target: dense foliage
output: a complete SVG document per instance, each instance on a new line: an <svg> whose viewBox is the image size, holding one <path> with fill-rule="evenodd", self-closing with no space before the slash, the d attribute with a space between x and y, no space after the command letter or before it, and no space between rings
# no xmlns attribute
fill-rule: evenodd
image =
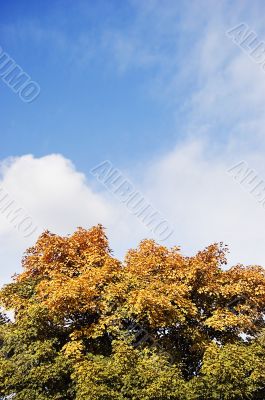
<svg viewBox="0 0 265 400"><path fill-rule="evenodd" d="M259 266L244 267L239 265L229 269L223 268L226 262L226 248L221 245L213 244L193 257L183 257L177 247L169 249L150 240L142 241L138 249L129 251L123 264L112 256L103 228L98 226L89 230L79 229L70 237L62 237L46 232L42 234L34 247L28 249L23 260L23 272L15 277L13 282L5 286L1 292L1 304L4 310L13 310L14 316L10 322L3 314L0 320L0 394L3 399L9 396L16 400L42 400L46 399L67 400L190 400L265 399L265 322L264 318L265 302L265 271Z"/></svg>

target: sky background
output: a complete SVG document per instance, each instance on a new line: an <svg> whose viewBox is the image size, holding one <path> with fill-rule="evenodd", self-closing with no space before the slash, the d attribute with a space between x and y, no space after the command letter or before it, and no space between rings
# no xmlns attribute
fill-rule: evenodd
<svg viewBox="0 0 265 400"><path fill-rule="evenodd" d="M35 236L25 240L0 214L0 227L1 283L8 281L13 274L20 271L20 261L24 250L35 242L38 234L45 228L62 235L71 234L79 225L88 228L97 223L105 225L114 255L122 258L127 249L138 245L141 239L153 236L139 220L132 214L88 172L106 159L119 168L168 220L175 231L166 245L179 245L185 254L190 256L211 243L222 241L230 246L229 265L239 263L265 265L265 209L227 173L227 169L244 159L265 180L264 152L265 148L265 72L226 36L226 31L241 23L245 23L265 42L264 1L203 1L154 0L20 1L5 2L0 0L0 46L42 87L39 97L31 103L25 103L0 80L1 135L0 158L0 184L32 217L39 229Z"/></svg>

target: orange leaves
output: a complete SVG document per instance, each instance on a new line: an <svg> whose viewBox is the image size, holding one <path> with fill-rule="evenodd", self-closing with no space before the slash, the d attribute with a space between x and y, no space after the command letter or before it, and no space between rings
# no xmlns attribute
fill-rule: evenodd
<svg viewBox="0 0 265 400"><path fill-rule="evenodd" d="M177 247L169 249L150 240L143 240L137 249L128 251L124 265L112 256L103 228L99 225L89 230L79 228L74 234L68 237L61 237L44 231L34 247L28 250L23 260L24 271L14 279L13 283L5 286L0 293L2 306L15 310L15 322L9 328L23 366L25 362L38 373L38 383L42 376L38 371L40 360L53 349L51 356L55 369L62 378L62 388L65 388L65 368L72 389L72 383L77 387L78 399L94 399L100 396L121 399L120 393L122 387L126 398L165 398L184 398L183 394L187 389L187 399L203 398L221 398L226 389L226 399L239 398L238 392L231 398L231 385L237 385L243 393L248 394L264 381L264 336L259 336L265 326L265 272L260 266L244 267L240 265L224 271L226 247L213 244L191 258L183 256ZM2 373L6 373L6 354L10 354L10 339L7 338L2 356ZM12 374L7 373L8 379L17 372L17 353L11 354ZM256 373L252 374L252 364L256 361ZM256 351L257 355L254 361L250 349ZM46 367L49 373L51 365L49 357ZM28 346L33 348L33 354L28 354ZM222 376L228 383L226 388ZM238 359L240 366L237 372ZM45 379L43 387L47 386Z"/></svg>
<svg viewBox="0 0 265 400"><path fill-rule="evenodd" d="M51 316L72 327L70 340L75 340L83 337L94 338L103 336L106 332L114 336L124 329L124 321L134 321L140 324L146 329L158 333L161 328L166 332L173 332L176 336L180 330L183 337L188 336L191 348L200 348L208 341L223 334L224 342L243 332L256 334L264 324L260 318L265 309L265 274L263 268L237 266L226 271L221 268L227 262L225 257L227 250L225 246L216 244L211 245L193 257L186 257L181 255L178 247L169 249L150 240L143 240L137 249L129 250L123 265L112 256L103 227L99 225L88 230L80 228L70 237L61 237L44 231L34 247L28 250L23 260L24 272L17 277L12 285L8 285L2 292L3 305L9 303L16 311L36 302L46 308ZM242 297L231 309L230 305L238 296Z"/></svg>
<svg viewBox="0 0 265 400"><path fill-rule="evenodd" d="M39 238L35 246L28 249L23 260L24 273L20 275L19 279L29 276L50 276L57 272L71 277L79 274L86 266L100 266L106 256L111 254L104 231L101 225L88 230L80 228L71 236L67 237L61 237L46 231Z"/></svg>
<svg viewBox="0 0 265 400"><path fill-rule="evenodd" d="M39 301L43 302L51 312L68 316L69 314L77 312L94 312L100 308L100 300L104 289L107 283L115 281L115 275L118 275L120 268L120 263L111 257L103 228L99 226L88 231L80 228L78 231L68 238L58 238L47 233L41 237L37 243L35 248L31 249L24 260L25 273L20 276L20 280L27 279L28 276L42 273L42 278L36 289Z"/></svg>

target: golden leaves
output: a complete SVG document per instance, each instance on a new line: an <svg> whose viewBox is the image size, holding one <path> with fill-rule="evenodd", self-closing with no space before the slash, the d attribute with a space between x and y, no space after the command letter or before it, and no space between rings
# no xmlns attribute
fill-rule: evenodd
<svg viewBox="0 0 265 400"><path fill-rule="evenodd" d="M255 339L265 326L263 317L265 309L265 274L263 268L255 266L245 267L238 265L228 270L223 270L227 248L222 245L213 244L192 257L182 256L177 246L169 249L150 240L143 240L138 248L128 251L123 264L112 256L103 227L99 225L89 230L79 228L72 236L62 237L44 231L35 245L27 251L23 261L24 271L14 279L13 283L5 286L0 293L2 306L15 310L15 322L10 328L12 339L21 352L21 360L28 355L24 341L30 342L33 336L33 349L38 355L38 343L50 338L43 348L53 352L54 368L62 375L66 364L68 371L74 371L72 377L77 389L77 399L101 398L122 400L129 397L146 400L153 399L158 395L162 398L175 398L196 399L196 390L203 393L201 398L220 398L220 393L227 389L227 400L231 394L231 384L225 387L216 374L222 373L222 363L224 363L224 377L229 381L229 370L236 368L236 358L229 359L230 344L240 345L235 350L240 360L241 371L236 381L247 380L241 388L243 393L249 393L252 384L248 378L244 378L245 371L257 380L263 380L262 365L263 355L253 361L247 349L248 343L242 345L242 334ZM264 334L254 349L259 355L264 353ZM252 361L256 363L255 375L249 368ZM3 371L7 363L5 352L2 361ZM211 360L214 360L215 376L211 372ZM6 347L8 353L10 339L7 334ZM193 385L200 373L199 386ZM169 365L168 359L176 360L174 365ZM16 365L16 358L9 365Z"/></svg>

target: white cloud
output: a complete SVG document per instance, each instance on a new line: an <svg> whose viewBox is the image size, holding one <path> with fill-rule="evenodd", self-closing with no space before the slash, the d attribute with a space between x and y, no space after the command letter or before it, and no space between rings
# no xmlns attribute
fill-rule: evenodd
<svg viewBox="0 0 265 400"><path fill-rule="evenodd" d="M265 239L264 235L265 217L265 211L253 196L249 193L227 173L228 168L234 165L229 154L209 158L206 147L201 142L193 141L176 148L153 166L147 175L149 195L157 199L159 209L163 209L175 229L174 244L181 245L185 253L191 253L204 247L213 242L223 242L229 245L231 252L229 259L230 263L261 264L265 266L265 256L264 251ZM253 163L250 167L255 164L253 155ZM259 178L263 178L262 173Z"/></svg>
<svg viewBox="0 0 265 400"><path fill-rule="evenodd" d="M14 273L19 267L19 258L24 250L31 244L45 228L60 234L65 234L69 233L78 226L87 227L102 222L109 224L111 214L109 204L89 188L84 175L76 171L72 163L60 155L51 155L37 159L31 155L27 155L3 161L1 165L2 178L0 184L8 193L10 198L15 200L17 204L25 210L39 228L32 237L25 239L20 233L16 231L6 218L5 214L1 215L0 234L2 245L2 266L1 271L4 279Z"/></svg>
<svg viewBox="0 0 265 400"><path fill-rule="evenodd" d="M226 171L231 165L230 155L225 158L207 157L206 146L198 141L193 141L177 147L169 154L153 163L150 168L142 173L143 181L138 183L140 189L169 221L175 230L174 234L170 240L169 245L180 245L186 254L191 254L215 241L223 241L231 247L230 261L265 265L264 240L265 211L250 194L245 191ZM73 165L61 155L51 155L39 158L28 155L9 160L2 169L2 179L1 184L32 217L40 229L45 228L59 234L69 234L78 226L89 227L100 222L106 226L111 245L117 255L121 256L130 247L136 246L140 239L151 236L142 223L111 195L99 187L100 193L94 193L84 175L76 171ZM0 228L2 265L1 269L2 281L7 281L12 274L20 270L20 261L23 251L36 240L37 232L32 238L25 240L5 219L2 214Z"/></svg>

